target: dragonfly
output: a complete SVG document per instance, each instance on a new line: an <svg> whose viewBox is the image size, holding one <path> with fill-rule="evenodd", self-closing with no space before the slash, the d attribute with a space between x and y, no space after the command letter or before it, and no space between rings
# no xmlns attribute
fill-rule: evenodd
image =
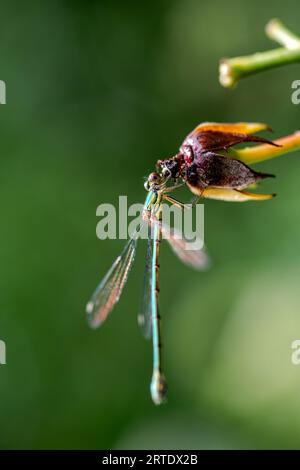
<svg viewBox="0 0 300 470"><path fill-rule="evenodd" d="M168 186L168 179L154 171L149 176L145 184L148 193L143 207L142 220L124 248L98 286L87 305L86 312L90 326L94 328L100 327L107 318L119 300L127 280L135 258L137 243L142 228L145 223L148 233L146 253L146 262L144 274L142 302L142 307L138 317L138 321L146 338L152 338L153 352L153 369L150 387L151 396L154 404L159 405L167 401L167 383L162 367L160 314L159 309L159 295L160 247L162 239L167 239L172 249L182 262L196 269L201 270L208 266L208 256L204 248L191 249L188 240L176 229L172 228L163 222L162 212L164 200L168 201L184 209L184 205L170 196L169 193L177 189L178 185Z"/></svg>

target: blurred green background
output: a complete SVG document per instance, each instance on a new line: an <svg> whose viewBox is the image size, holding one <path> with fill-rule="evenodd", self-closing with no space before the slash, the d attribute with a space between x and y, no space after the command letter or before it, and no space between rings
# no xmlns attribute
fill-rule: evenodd
<svg viewBox="0 0 300 470"><path fill-rule="evenodd" d="M17 1L1 2L0 77L7 84L7 104L0 109L1 156L0 161L1 236L0 245L0 338L7 343L7 365L0 367L0 447L4 449L105 449L112 448L179 449L300 448L300 366L291 365L291 341L300 338L299 242L300 236L300 152L258 166L260 170L276 173L277 179L264 182L261 192L278 192L275 201L240 204L205 201L205 240L214 264L207 273L197 273L182 265L165 244L162 249L161 300L165 369L170 389L168 405L157 408L150 401L151 344L142 339L136 321L141 291L145 242L141 242L134 267L120 303L102 329L93 332L86 324L85 302L124 244L121 240L98 241L96 237L96 207L103 202L117 204L119 195L128 195L130 203L144 201L143 179L153 168L157 159L174 154L186 134L201 121L267 121L279 137L300 128L300 107L291 104L291 82L300 78L299 64L272 71L242 81L235 90L224 90L217 81L218 59L275 47L264 35L264 26L271 17L279 17L293 30L299 33L300 1L186 0L141 2L127 1L30 1L23 4ZM186 189L184 200L191 199Z"/></svg>

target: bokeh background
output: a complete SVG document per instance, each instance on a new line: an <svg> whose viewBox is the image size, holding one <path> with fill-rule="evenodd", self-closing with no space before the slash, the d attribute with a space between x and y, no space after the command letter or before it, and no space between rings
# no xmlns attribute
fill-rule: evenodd
<svg viewBox="0 0 300 470"><path fill-rule="evenodd" d="M85 302L124 244L122 240L99 241L96 237L96 208L101 202L118 203L118 195L128 195L129 203L142 202L145 196L143 187L144 177L153 170L156 159L174 154L186 134L200 121L266 121L274 128L274 138L300 129L300 107L291 104L291 82L300 78L300 65L269 71L241 82L235 90L224 90L217 81L218 59L275 47L264 35L264 26L271 17L280 17L294 32L299 32L300 5L298 1L184 0L142 2L126 1L30 1L23 3L1 1L0 30L0 77L7 84L7 104L0 109L0 174L1 226L0 237L0 338L7 344L7 364L0 366L0 447L4 449L215 449L300 448L300 366L291 365L292 341L300 338L300 216L300 152L261 164L258 169L276 173L277 179L264 182L262 191L279 193L274 201L240 204L205 201L205 240L213 262L209 272L197 273L182 265L165 244L162 249L161 272L161 303L163 322L164 365L170 388L168 405L156 408L149 398L152 346L141 337L137 324L146 242L140 244L136 262L120 303L101 330L90 331L85 318ZM187 189L181 198L190 200Z"/></svg>

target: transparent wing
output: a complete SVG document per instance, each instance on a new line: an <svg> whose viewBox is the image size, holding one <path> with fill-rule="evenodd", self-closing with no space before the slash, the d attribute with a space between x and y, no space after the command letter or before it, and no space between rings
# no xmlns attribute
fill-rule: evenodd
<svg viewBox="0 0 300 470"><path fill-rule="evenodd" d="M167 240L172 249L182 262L198 270L206 269L209 265L209 257L204 248L200 249L190 249L190 241L186 240L180 233L174 229L168 228ZM166 236L164 233L166 229L165 226L162 230L164 236ZM200 245L200 239L199 242Z"/></svg>
<svg viewBox="0 0 300 470"><path fill-rule="evenodd" d="M205 250L206 249L202 247L203 243L197 238L193 241L193 245L179 230L169 227L167 224L161 223L161 227L163 238L167 239L168 242L174 252L179 258L182 262L198 270L206 269L209 265L209 257ZM158 219L154 219L153 223L159 223ZM202 248L194 248L198 246Z"/></svg>
<svg viewBox="0 0 300 470"><path fill-rule="evenodd" d="M149 223L148 230L148 236L146 254L146 262L144 274L143 285L143 290L141 306L140 312L138 316L138 323L142 330L143 334L145 338L150 339L152 334L152 298L151 294L152 272L152 259L153 251L152 247L151 230L151 226Z"/></svg>
<svg viewBox="0 0 300 470"><path fill-rule="evenodd" d="M116 303L118 302L134 261L136 251L137 239L135 236L129 240L120 256L115 261L95 291L86 307L86 312L90 326L94 328L99 327L104 322Z"/></svg>

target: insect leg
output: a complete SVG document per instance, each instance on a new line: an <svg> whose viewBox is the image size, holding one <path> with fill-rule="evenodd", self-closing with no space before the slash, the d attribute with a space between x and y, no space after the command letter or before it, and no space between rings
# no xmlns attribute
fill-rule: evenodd
<svg viewBox="0 0 300 470"><path fill-rule="evenodd" d="M164 199L166 200L177 207L178 207L183 210L187 209L191 209L191 205L183 203L172 197L167 195L164 195Z"/></svg>

